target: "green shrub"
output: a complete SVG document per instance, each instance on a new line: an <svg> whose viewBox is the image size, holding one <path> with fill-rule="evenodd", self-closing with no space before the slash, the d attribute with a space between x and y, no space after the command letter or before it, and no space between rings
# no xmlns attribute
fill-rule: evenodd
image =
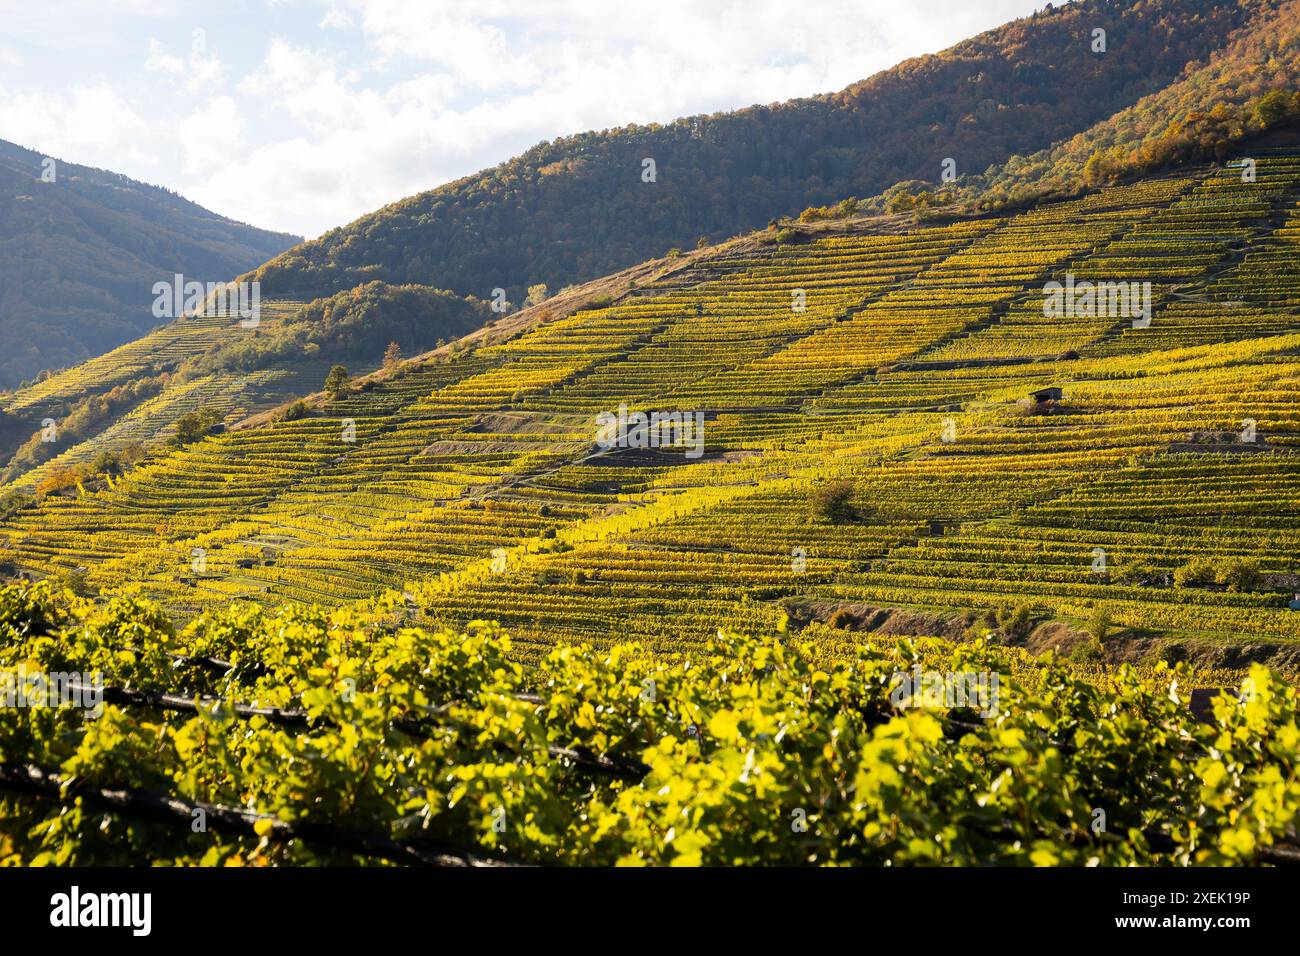
<svg viewBox="0 0 1300 956"><path fill-rule="evenodd" d="M185 445L199 440L209 434L215 425L221 422L222 418L221 413L212 408L205 408L198 411L190 412L179 417L175 424L175 434L171 442L178 446Z"/></svg>
<svg viewBox="0 0 1300 956"><path fill-rule="evenodd" d="M324 383L324 391L330 399L337 400L347 395L351 390L351 383L350 376L346 367L340 364L336 364L330 370Z"/></svg>
<svg viewBox="0 0 1300 956"><path fill-rule="evenodd" d="M844 608L838 608L828 620L828 625L833 628L848 630L857 622L857 618L851 612Z"/></svg>
<svg viewBox="0 0 1300 956"><path fill-rule="evenodd" d="M999 631L1009 638L1016 640L1024 639L1032 628L1033 620L1032 608L1027 604L1022 602L1010 607L1003 606L998 608L996 618Z"/></svg>
<svg viewBox="0 0 1300 956"><path fill-rule="evenodd" d="M1260 574L1258 566L1255 562L1244 559L1233 558L1225 560L1218 568L1215 575L1215 582L1226 586L1230 592L1243 592L1252 590L1259 584Z"/></svg>
<svg viewBox="0 0 1300 956"><path fill-rule="evenodd" d="M25 507L35 503L35 499L32 495L16 490L10 490L0 495L0 520L7 519Z"/></svg>
<svg viewBox="0 0 1300 956"><path fill-rule="evenodd" d="M296 400L283 411L280 416L280 420L285 421L293 421L301 419L308 415L310 408L302 399Z"/></svg>
<svg viewBox="0 0 1300 956"><path fill-rule="evenodd" d="M855 489L854 483L847 481L837 481L819 487L813 494L810 500L813 517L836 524L841 524L853 520L858 514L851 502Z"/></svg>
<svg viewBox="0 0 1300 956"><path fill-rule="evenodd" d="M556 647L529 669L512 659L509 639L495 626L477 621L461 631L392 624L391 608L226 607L201 613L178 631L151 602L117 596L98 606L42 584L0 587L0 667L102 674L105 685L309 710L310 727L236 715L231 707L184 709L113 702L96 715L82 708L0 707L0 762L43 769L78 783L38 799L6 791L0 822L0 858L5 864L302 866L407 862L421 849L548 865L945 865L1200 866L1267 862L1272 845L1288 840L1300 811L1300 740L1295 689L1261 665L1250 667L1248 701L1220 696L1206 722L1193 714L1180 692L1195 681L1188 667L1123 668L1095 679L1095 644L1076 652L1081 666L1002 648L861 636L844 658L824 656L816 644L784 631L759 638L726 632L666 654L633 645ZM199 831L145 816L122 800L87 811L75 803L91 793L123 793L171 799L181 810L200 802L253 811L268 821L311 821L310 839L278 825ZM989 714L945 699L922 701L897 693L913 675L999 677ZM175 652L235 662L234 671L177 665ZM1091 828L1097 806L1107 808L1106 831ZM528 825L496 827L498 818Z"/></svg>
<svg viewBox="0 0 1300 956"><path fill-rule="evenodd" d="M1023 601L1014 605L1002 605L988 608L974 616L964 633L967 640L976 640L991 634L997 639L1014 642L1027 638L1034 625L1034 616L1032 607Z"/></svg>
<svg viewBox="0 0 1300 956"><path fill-rule="evenodd" d="M1100 645L1104 645L1112 625L1112 614L1106 606L1097 606L1092 612L1086 624L1085 629L1089 636Z"/></svg>
<svg viewBox="0 0 1300 956"><path fill-rule="evenodd" d="M1070 652L1069 659L1073 662L1079 664L1093 664L1102 662L1105 658L1104 645L1095 638L1091 637L1078 643Z"/></svg>
<svg viewBox="0 0 1300 956"><path fill-rule="evenodd" d="M1155 581L1160 577L1160 571L1154 566L1144 562L1134 562L1134 563L1121 566L1115 573L1115 579L1117 583L1134 586L1146 585Z"/></svg>
<svg viewBox="0 0 1300 956"><path fill-rule="evenodd" d="M1191 587L1215 583L1216 577L1216 570L1213 562L1207 558L1194 558L1179 567L1174 574L1174 584L1178 587Z"/></svg>

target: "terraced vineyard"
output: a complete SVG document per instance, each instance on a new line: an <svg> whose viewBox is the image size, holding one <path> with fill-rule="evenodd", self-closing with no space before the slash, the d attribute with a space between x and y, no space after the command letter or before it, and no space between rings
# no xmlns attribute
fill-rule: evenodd
<svg viewBox="0 0 1300 956"><path fill-rule="evenodd" d="M318 388L331 363L304 357L288 366L237 373L189 375L169 381L158 394L134 407L94 434L64 439L55 443L56 454L11 481L14 489L29 490L57 471L92 460L100 451L121 449L137 442L152 449L161 445L173 432L178 417L207 407L219 411L224 419L234 421ZM213 314L178 319L111 352L0 398L0 409L34 430L47 419L59 422L70 403L141 379L170 373L183 363L209 351L234 344L252 334L233 315ZM286 300L262 303L259 330L272 330L303 304Z"/></svg>
<svg viewBox="0 0 1300 956"><path fill-rule="evenodd" d="M626 288L600 308L534 310L534 320L426 356L297 418L238 428L148 460L106 488L45 498L0 525L9 560L34 577L80 576L89 589L144 592L186 615L231 598L336 605L380 596L412 617L456 627L476 619L499 620L514 637L513 654L535 661L557 642L638 640L665 649L701 643L722 626L769 633L786 617L834 619L835 626L958 631L1014 604L1070 644L1091 619L1140 641L1160 639L1232 656L1242 644L1291 666L1300 613L1290 608L1300 550L1300 153L1259 152L1253 183L1230 164L1108 189L1015 215L925 226L883 235L845 232L787 244L770 233L697 256L659 281ZM703 448L603 448L596 443L596 416L620 409L702 413ZM1044 286L1073 281L1151 283L1150 324L1117 313L1045 316ZM171 390L114 426L133 434L161 435L182 409L224 402L223 382L211 378ZM122 349L75 372L109 377L169 347L166 329L138 355ZM852 488L840 513L820 512L810 502L840 482ZM58 376L21 395L28 405L55 398L68 381ZM268 373L267 393L315 389Z"/></svg>

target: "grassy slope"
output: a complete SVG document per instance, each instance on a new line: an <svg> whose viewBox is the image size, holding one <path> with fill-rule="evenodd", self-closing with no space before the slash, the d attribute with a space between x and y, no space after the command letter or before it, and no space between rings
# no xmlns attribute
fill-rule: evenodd
<svg viewBox="0 0 1300 956"><path fill-rule="evenodd" d="M140 586L184 611L234 596L341 603L393 589L434 619L499 618L518 635L525 656L563 639L641 638L659 647L698 640L722 623L769 628L784 614L851 609L850 621L879 624L872 608L906 608L939 629L950 614L1027 602L1035 619L1079 623L1104 607L1133 640L1192 638L1203 646L1261 640L1285 663L1298 619L1285 609L1300 550L1296 349L1300 348L1300 292L1290 280L1300 256L1300 156L1281 150L1262 155L1256 184L1220 167L1153 179L1007 217L878 235L847 232L796 246L740 241L588 290L618 297L596 308L581 294L516 315L471 340L427 355L298 421L254 424L147 463L111 488L47 501L0 526L17 562L34 573L59 575L84 564L93 587ZM705 411L706 454L695 461L669 451L596 454L594 416L625 403L634 408ZM1146 330L1118 317L1047 322L1041 312L1043 282L1068 272L1098 279L1152 281L1157 310ZM1193 557L1255 560L1264 578L1250 591L1168 587L1162 578ZM810 515L809 495L835 479L853 482L857 519L837 524ZM1031 414L1024 401L1031 389L1059 384L1067 397L1048 414ZM1257 442L1238 439L1244 419L1256 422ZM807 310L791 310L793 290L804 290Z"/></svg>

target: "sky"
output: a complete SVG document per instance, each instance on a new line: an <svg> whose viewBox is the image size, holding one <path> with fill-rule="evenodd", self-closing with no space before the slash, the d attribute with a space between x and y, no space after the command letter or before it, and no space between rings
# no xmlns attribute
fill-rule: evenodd
<svg viewBox="0 0 1300 956"><path fill-rule="evenodd" d="M674 119L837 90L910 57L934 52L1041 7L1044 0L392 0L48 0L0 0L0 137L58 159L98 167L169 188L229 218L310 238L379 207L498 163L542 141L587 130Z"/></svg>

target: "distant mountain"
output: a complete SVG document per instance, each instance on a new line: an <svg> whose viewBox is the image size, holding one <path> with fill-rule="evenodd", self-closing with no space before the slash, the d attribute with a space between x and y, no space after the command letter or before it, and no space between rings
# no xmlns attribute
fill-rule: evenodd
<svg viewBox="0 0 1300 956"><path fill-rule="evenodd" d="M499 286L517 303L533 282L558 286L599 276L707 237L712 240L763 226L769 219L849 196L872 196L902 180L940 181L944 160L953 159L957 175L983 173L989 166L1062 143L1172 83L1191 67L1228 45L1241 30L1266 21L1279 7L1277 0L1087 0L1022 18L937 54L907 61L835 94L652 125L585 133L541 144L502 165L386 207L275 258L257 272L271 295L318 296L371 280L424 284L486 298ZM647 159L654 162L654 182L644 182Z"/></svg>
<svg viewBox="0 0 1300 956"><path fill-rule="evenodd" d="M178 272L201 282L226 280L261 263L298 241L299 237L262 230L224 218L172 192L113 173L55 159L0 140L0 334L6 346L0 357L0 387L11 387L45 369L57 369L78 363L137 337L160 323L151 313L152 285Z"/></svg>

